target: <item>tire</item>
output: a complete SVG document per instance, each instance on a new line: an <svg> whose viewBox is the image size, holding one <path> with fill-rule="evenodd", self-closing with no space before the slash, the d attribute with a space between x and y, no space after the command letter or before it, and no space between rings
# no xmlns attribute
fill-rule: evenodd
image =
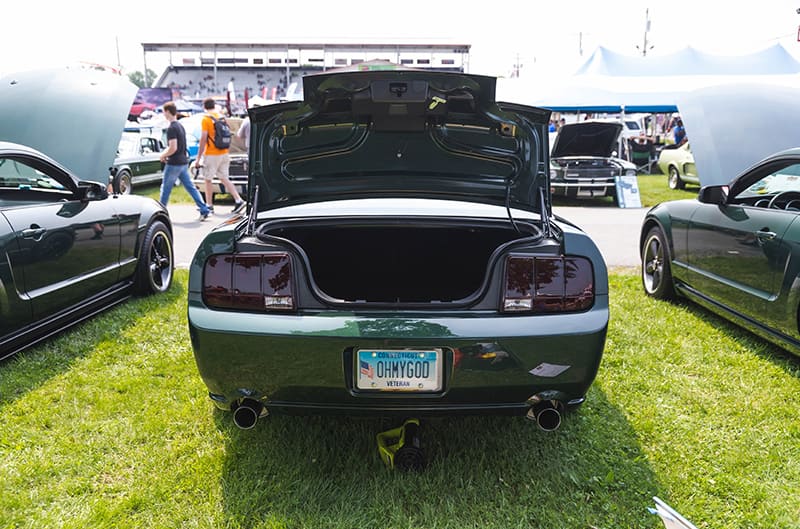
<svg viewBox="0 0 800 529"><path fill-rule="evenodd" d="M121 171L115 176L113 188L116 193L124 195L129 195L132 191L131 177L129 173L125 170Z"/></svg>
<svg viewBox="0 0 800 529"><path fill-rule="evenodd" d="M169 230L162 221L154 221L147 229L140 252L134 279L134 292L138 295L147 295L165 292L170 288L173 276L174 258L172 240Z"/></svg>
<svg viewBox="0 0 800 529"><path fill-rule="evenodd" d="M670 165L668 173L668 184L670 189L676 190L680 190L685 188L685 182L681 178L677 168Z"/></svg>
<svg viewBox="0 0 800 529"><path fill-rule="evenodd" d="M661 228L656 226L650 229L645 238L641 253L642 257L641 269L643 286L646 294L657 299L666 300L671 300L675 298L675 294L671 272L671 260L670 251L664 233Z"/></svg>

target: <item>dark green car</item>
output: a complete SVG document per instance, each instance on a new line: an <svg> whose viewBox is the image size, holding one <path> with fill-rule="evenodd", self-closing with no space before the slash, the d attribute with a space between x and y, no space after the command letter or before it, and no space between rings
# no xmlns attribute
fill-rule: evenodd
<svg viewBox="0 0 800 529"><path fill-rule="evenodd" d="M800 354L800 130L796 122L800 107L795 88L779 85L742 83L708 87L687 93L680 101L679 106L702 187L696 199L664 202L651 209L644 218L640 235L643 287L647 294L660 299L669 299L679 296L690 299L758 335L796 354ZM736 109L736 126L731 126L731 109Z"/></svg>
<svg viewBox="0 0 800 529"><path fill-rule="evenodd" d="M783 347L800 354L800 192L800 149L791 149L768 157L748 170L728 185L712 185L701 188L698 198L661 203L648 212L643 223L641 235L642 276L645 293L660 299L672 299L677 294L687 297L726 317L759 335Z"/></svg>
<svg viewBox="0 0 800 529"><path fill-rule="evenodd" d="M487 413L527 415L549 431L559 426L562 410L582 403L600 365L609 320L607 269L597 247L582 230L552 214L549 196L548 110L495 101L494 77L400 69L329 73L304 77L304 100L251 109L250 196L248 214L215 228L199 246L190 268L188 322L197 365L214 404L233 413L236 424L247 429L268 412L366 414L405 416Z"/></svg>
<svg viewBox="0 0 800 529"><path fill-rule="evenodd" d="M168 212L160 203L146 197L111 195L107 189L109 170L126 115L137 89L125 79L105 72L62 69L16 73L0 79L0 360L135 295L162 292L170 287L173 269L172 228Z"/></svg>

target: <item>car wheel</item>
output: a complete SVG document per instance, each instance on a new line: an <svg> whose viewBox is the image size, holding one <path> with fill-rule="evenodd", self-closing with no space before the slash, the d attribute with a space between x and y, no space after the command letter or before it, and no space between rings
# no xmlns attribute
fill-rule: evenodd
<svg viewBox="0 0 800 529"><path fill-rule="evenodd" d="M172 240L169 230L163 222L155 221L147 229L141 249L135 277L134 289L137 294L144 295L165 292L171 285L173 274L173 251Z"/></svg>
<svg viewBox="0 0 800 529"><path fill-rule="evenodd" d="M669 300L675 297L671 273L671 259L668 245L664 233L660 227L654 227L647 233L642 250L642 276L643 286L646 294L658 299Z"/></svg>
<svg viewBox="0 0 800 529"><path fill-rule="evenodd" d="M126 195L131 194L132 191L131 178L130 174L126 171L122 171L117 174L116 179L115 191L120 194Z"/></svg>
<svg viewBox="0 0 800 529"><path fill-rule="evenodd" d="M685 182L681 178L677 168L671 165L669 169L669 174L668 183L670 188L674 190L685 189Z"/></svg>

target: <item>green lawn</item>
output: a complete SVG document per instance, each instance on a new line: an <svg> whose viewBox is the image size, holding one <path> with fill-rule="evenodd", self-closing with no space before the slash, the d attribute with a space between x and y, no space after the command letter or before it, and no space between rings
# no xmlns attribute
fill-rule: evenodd
<svg viewBox="0 0 800 529"><path fill-rule="evenodd" d="M387 470L379 460L373 436L384 427L380 419L273 416L247 432L236 429L229 414L214 410L195 368L186 322L187 271L176 271L176 282L168 294L130 301L57 338L0 364L0 528L381 528L660 528L662 522L646 511L654 494L665 499L700 528L798 528L800 509L800 425L797 402L800 395L800 359L787 355L695 306L660 302L644 297L636 274L616 274L611 277L611 323L601 371L582 408L566 417L559 431L545 434L523 418L442 418L423 421L423 438L432 463L423 474L406 474Z"/></svg>

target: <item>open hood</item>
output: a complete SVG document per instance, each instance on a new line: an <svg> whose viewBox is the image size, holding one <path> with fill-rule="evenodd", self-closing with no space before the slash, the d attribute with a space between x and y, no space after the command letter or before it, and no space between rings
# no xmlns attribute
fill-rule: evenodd
<svg viewBox="0 0 800 529"><path fill-rule="evenodd" d="M547 122L549 110L495 101L495 77L385 67L363 71L340 71L303 77L304 100L251 109L251 141L250 190L259 187L258 206L259 211L293 204L342 199L388 197L452 199L517 207L538 212L540 189L549 190Z"/></svg>
<svg viewBox="0 0 800 529"><path fill-rule="evenodd" d="M800 103L797 88L790 86L762 83L741 83L707 87L683 94L679 100L678 105L691 147L701 185L718 185L727 184L765 157L779 151L800 146L800 128L796 120L800 114Z"/></svg>
<svg viewBox="0 0 800 529"><path fill-rule="evenodd" d="M126 78L109 72L94 70L60 68L16 73L0 77L0 140L25 145L41 152L58 162L80 179L108 184L109 168L113 163L120 137L137 90Z"/></svg>
<svg viewBox="0 0 800 529"><path fill-rule="evenodd" d="M559 131L550 154L554 158L577 156L610 157L618 147L618 139L623 127L622 123L614 122L587 121L563 125Z"/></svg>

